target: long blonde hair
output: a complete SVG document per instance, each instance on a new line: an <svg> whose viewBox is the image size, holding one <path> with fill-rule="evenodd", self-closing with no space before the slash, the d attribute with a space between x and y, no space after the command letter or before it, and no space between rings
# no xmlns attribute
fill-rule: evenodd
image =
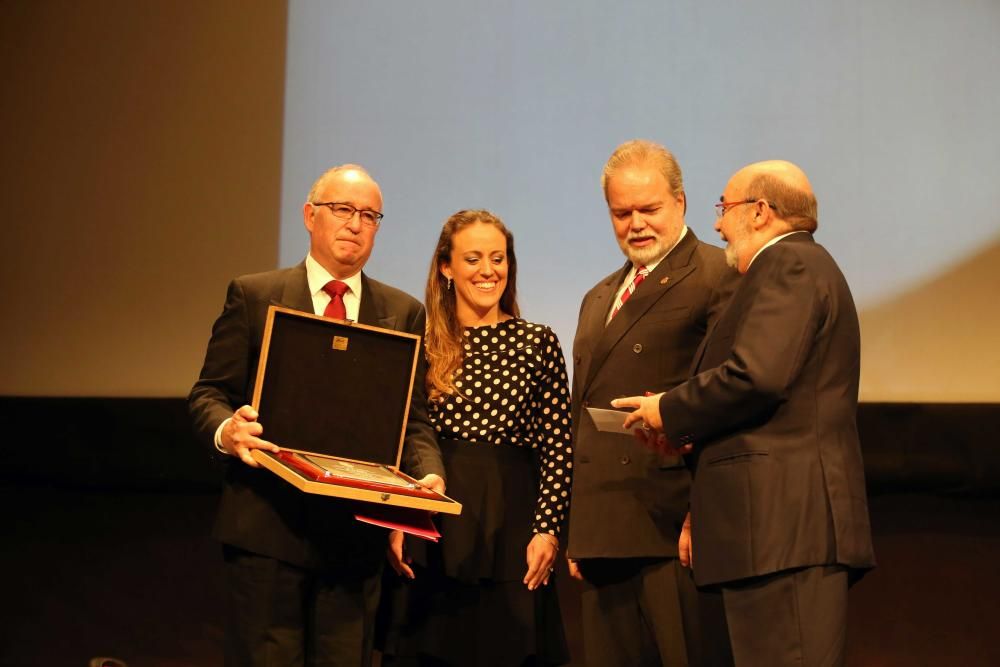
<svg viewBox="0 0 1000 667"><path fill-rule="evenodd" d="M426 381L429 400L433 402L440 401L445 394L455 393L454 374L463 361L462 328L457 317L455 292L439 268L444 264L451 263L452 244L455 234L469 226L478 223L493 225L505 236L508 268L506 286L499 302L501 312L518 318L520 314L516 299L516 283L517 265L512 234L498 217L486 210L462 210L452 215L444 224L430 265L425 294L427 317L425 340L425 350L428 362Z"/></svg>

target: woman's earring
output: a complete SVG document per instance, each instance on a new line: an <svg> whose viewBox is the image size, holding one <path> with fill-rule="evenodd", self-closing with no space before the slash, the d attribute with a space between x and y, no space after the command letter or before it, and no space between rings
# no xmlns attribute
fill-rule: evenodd
<svg viewBox="0 0 1000 667"><path fill-rule="evenodd" d="M449 277L447 279L447 290L450 291L452 286L452 279L453 278Z"/></svg>

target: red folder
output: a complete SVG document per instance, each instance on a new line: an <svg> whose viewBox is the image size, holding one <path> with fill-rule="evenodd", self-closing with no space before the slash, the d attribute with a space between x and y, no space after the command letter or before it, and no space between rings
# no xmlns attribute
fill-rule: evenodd
<svg viewBox="0 0 1000 667"><path fill-rule="evenodd" d="M392 530L398 530L411 535L432 541L437 542L441 536L432 519L432 511L395 506L370 504L365 506L364 512L359 512L354 515L356 520Z"/></svg>

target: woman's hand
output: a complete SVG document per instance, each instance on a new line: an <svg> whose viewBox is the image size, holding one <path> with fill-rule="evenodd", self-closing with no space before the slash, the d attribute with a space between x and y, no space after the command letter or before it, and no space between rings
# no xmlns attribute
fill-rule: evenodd
<svg viewBox="0 0 1000 667"><path fill-rule="evenodd" d="M535 590L541 585L547 585L551 574L558 550L558 538L548 533L538 533L533 536L526 550L526 559L528 568L527 573L523 581L527 586L529 590Z"/></svg>
<svg viewBox="0 0 1000 667"><path fill-rule="evenodd" d="M389 533L387 553L387 558L391 566L398 575L411 579L415 578L414 572L409 564L412 560L405 552L404 539L404 535L402 531L394 530Z"/></svg>
<svg viewBox="0 0 1000 667"><path fill-rule="evenodd" d="M678 546L680 563L685 567L693 567L693 552L691 536L691 515L689 510L683 523L679 538Z"/></svg>

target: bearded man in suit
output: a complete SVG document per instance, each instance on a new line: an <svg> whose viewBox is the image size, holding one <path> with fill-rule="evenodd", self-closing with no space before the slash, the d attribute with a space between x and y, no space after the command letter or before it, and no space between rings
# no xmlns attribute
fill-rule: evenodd
<svg viewBox="0 0 1000 667"><path fill-rule="evenodd" d="M264 439L264 428L251 405L268 307L272 304L420 335L424 334L425 310L416 299L361 272L372 251L383 212L380 187L361 166L348 164L329 169L314 184L303 207L303 219L311 240L307 258L294 267L236 278L231 282L223 311L215 323L201 373L189 396L189 410L199 437L222 453L226 466L224 487L214 532L223 545L227 586L225 657L227 665L365 665L371 662L374 618L387 539L386 531L354 521L348 501L305 495L277 476L259 467L250 453L254 449L277 451L278 447ZM444 470L432 427L426 417L422 356L414 383L404 445L404 467L434 491L444 492Z"/></svg>
<svg viewBox="0 0 1000 667"><path fill-rule="evenodd" d="M690 573L678 563L678 539L688 507L690 475L680 455L651 453L628 435L598 431L586 408L610 408L611 399L645 391L664 391L685 380L700 341L732 289L737 274L727 267L722 249L700 242L684 222L686 200L680 168L670 151L652 142L637 139L618 146L604 168L602 183L615 237L628 261L589 291L582 302L573 350L573 402L574 468L567 553L570 560L570 574L584 583L581 598L585 660L588 665L612 666L665 665L672 667L706 662L699 639L697 594Z"/></svg>
<svg viewBox="0 0 1000 667"><path fill-rule="evenodd" d="M716 228L727 242L727 260L744 275L729 304L697 353L690 381L651 397L636 396L615 401L614 406L638 408L624 421L657 452L693 445L694 471L689 535L683 537L682 558L693 565L696 584L721 596L726 624L716 629L719 640L730 642L736 665L843 665L845 658L848 586L874 564L865 484L856 421L860 358L860 335L856 309L847 282L830 254L812 238L817 226L817 202L804 171L787 161L769 161L747 165L730 179L719 201Z"/></svg>

